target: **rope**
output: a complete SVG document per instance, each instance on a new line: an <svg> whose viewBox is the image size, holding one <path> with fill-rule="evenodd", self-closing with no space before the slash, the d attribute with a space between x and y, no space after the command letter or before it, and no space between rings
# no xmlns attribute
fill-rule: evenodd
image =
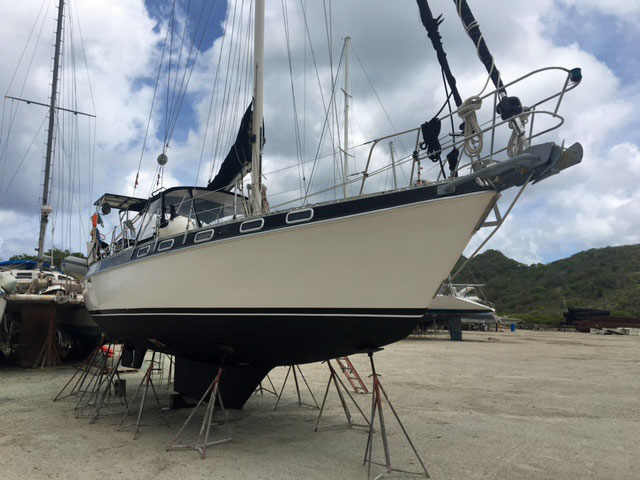
<svg viewBox="0 0 640 480"><path fill-rule="evenodd" d="M463 102L458 111L458 115L464 122L464 129L463 134L465 139L463 148L464 152L468 157L472 158L480 155L483 147L483 136L476 115L476 111L480 109L482 105L482 99L478 96L472 96Z"/></svg>
<svg viewBox="0 0 640 480"><path fill-rule="evenodd" d="M515 120L519 117L524 131L524 126L528 123L529 117L529 113L516 117L507 124L512 131L508 142L507 151L509 158L513 158L523 152L526 147L527 149L528 143L524 135L519 134L515 126Z"/></svg>

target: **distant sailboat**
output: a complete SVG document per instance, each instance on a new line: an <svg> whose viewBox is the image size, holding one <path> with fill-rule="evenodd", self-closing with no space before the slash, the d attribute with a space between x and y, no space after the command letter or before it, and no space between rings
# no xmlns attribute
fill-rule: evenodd
<svg viewBox="0 0 640 480"><path fill-rule="evenodd" d="M48 104L10 96L4 97L14 101L48 107L48 126L45 147L45 164L42 187L37 261L23 260L0 262L0 273L3 277L5 285L13 287L0 288L0 320L4 320L4 343L23 342L21 361L24 366L49 366L57 363L61 344L48 350L54 353L43 358L42 353L38 354L40 336L35 335L27 340L20 338L19 330L27 331L26 324L40 323L45 320L50 320L66 353L72 349L81 356L87 348L93 348L101 335L101 330L83 307L82 288L76 279L62 272L51 263L47 263L45 243L49 218L53 211L50 201L52 169L55 152L56 133L62 130L55 120L59 111L71 113L77 116L94 117L95 115L60 107L58 102L61 65L65 9L65 0L59 0L57 16L52 71L50 100ZM43 328L32 328L36 333Z"/></svg>
<svg viewBox="0 0 640 480"><path fill-rule="evenodd" d="M429 182L420 177L406 187L315 204L269 213L261 175L262 138L264 0L255 3L254 88L253 101L243 117L237 139L216 177L205 187L183 186L166 189L146 199L106 194L95 203L99 211L119 210L123 232L105 249L93 231L89 271L84 281L86 302L94 319L114 337L127 342L129 348L151 348L176 355L176 390L198 397L222 361L226 365L225 405L240 409L259 382L273 366L314 362L378 348L408 336L426 312L432 298L470 240L493 210L500 216L496 204L502 190L539 181L579 162L583 153L578 143L568 150L551 143L530 144L539 132L524 133L521 118L535 114L536 103L531 110L518 109L514 97L506 97L506 87L501 81L485 97L502 104L503 118L492 115L492 123L438 142L440 118L411 131L418 139L412 162L419 173L419 160L438 159L446 151L459 151L488 132L513 124L519 148L510 159L498 162L495 156L506 149L491 145L491 151L471 153L467 174L458 160L448 162L452 173ZM580 81L575 70L557 69L565 83L551 99L559 100ZM249 199L233 191L232 187L250 171L252 180ZM395 134L372 141L372 150L381 142L400 134ZM421 14L427 2L420 1Z"/></svg>

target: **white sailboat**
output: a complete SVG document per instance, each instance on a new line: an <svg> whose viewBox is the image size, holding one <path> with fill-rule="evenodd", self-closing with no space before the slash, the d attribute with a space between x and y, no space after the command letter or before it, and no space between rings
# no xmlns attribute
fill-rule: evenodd
<svg viewBox="0 0 640 480"><path fill-rule="evenodd" d="M236 143L216 178L206 187L172 187L145 199L106 194L95 203L99 213L119 209L122 231L108 244L100 241L94 228L88 273L84 281L86 305L94 319L114 337L127 343L130 348L151 348L176 355L176 390L199 397L222 361L227 367L225 405L240 409L261 378L274 366L313 362L378 348L406 337L424 315L434 295L473 235L482 227L492 210L503 220L495 205L504 189L536 182L579 162L582 154L579 143L568 149L550 143L532 144L540 132L522 130L520 119L535 114L536 107L550 101L559 104L566 92L578 84L578 71L558 68L564 82L557 92L525 111L521 109L502 119L494 112L490 124L446 140L435 150L420 150L421 136L429 143L424 127L411 130L417 140L413 164L475 141L479 136L514 124L520 148L509 160L497 161L504 149L492 144L490 150L473 155L466 167L454 165L450 174L429 182L420 178L401 188L337 200L269 213L261 177L263 135L261 119L263 102L264 0L255 0L254 90L252 106L246 112ZM247 199L231 190L250 170L251 196ZM484 98L502 100L509 85L500 84ZM372 152L380 142L401 134L395 134L372 141ZM241 153L250 147L250 164ZM364 173L362 183L371 175Z"/></svg>

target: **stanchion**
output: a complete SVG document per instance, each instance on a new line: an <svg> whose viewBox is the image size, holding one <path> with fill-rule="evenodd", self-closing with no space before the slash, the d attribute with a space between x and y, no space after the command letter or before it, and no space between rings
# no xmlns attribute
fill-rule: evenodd
<svg viewBox="0 0 640 480"><path fill-rule="evenodd" d="M407 474L430 477L426 468L413 443L388 397L380 381L379 376L376 371L373 356L374 351L369 351L368 354L370 361L372 371L373 385L373 390L370 425L363 465L368 463L367 477L369 480L371 473L371 465L374 464L385 467L386 471L376 476L376 480L384 476L393 472L399 472ZM423 472L414 472L393 468L391 464L390 454L382 404L383 397L391 410L395 418L419 463L422 468ZM372 460L374 425L376 414L378 414L380 430L383 446L385 458L385 463L383 464Z"/></svg>
<svg viewBox="0 0 640 480"><path fill-rule="evenodd" d="M289 365L286 376L281 389L275 406L273 411L277 410L278 405L281 399L283 392L288 380L290 372L293 372L293 376L295 383L296 390L298 401L298 406L304 405L316 409L320 408L311 389L306 380L299 366L300 365ZM308 404L302 401L301 396L300 389L296 369L300 375L305 384L307 389L311 396L315 405Z"/></svg>
<svg viewBox="0 0 640 480"><path fill-rule="evenodd" d="M330 360L327 360L327 365L329 369L330 375L320 409L316 424L314 430L317 432L319 428L353 427L359 427L370 428L370 423L365 414L359 406L347 388L337 374ZM336 425L319 427L320 420L323 413L330 388L332 383L334 384L347 420L347 425ZM358 410L365 421L367 425L357 424L353 422L352 416L347 403L341 389L341 387L348 396L348 397Z"/></svg>

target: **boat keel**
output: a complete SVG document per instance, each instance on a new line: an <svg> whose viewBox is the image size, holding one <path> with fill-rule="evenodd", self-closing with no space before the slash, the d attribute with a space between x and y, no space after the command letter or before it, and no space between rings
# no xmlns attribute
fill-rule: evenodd
<svg viewBox="0 0 640 480"><path fill-rule="evenodd" d="M254 392L261 381L273 367L262 365L229 365L223 367L223 371L220 386L221 397L225 408L234 409L241 409ZM220 366L216 364L196 361L177 356L175 360L175 377L174 390L182 394L195 399L201 398L214 379Z"/></svg>

